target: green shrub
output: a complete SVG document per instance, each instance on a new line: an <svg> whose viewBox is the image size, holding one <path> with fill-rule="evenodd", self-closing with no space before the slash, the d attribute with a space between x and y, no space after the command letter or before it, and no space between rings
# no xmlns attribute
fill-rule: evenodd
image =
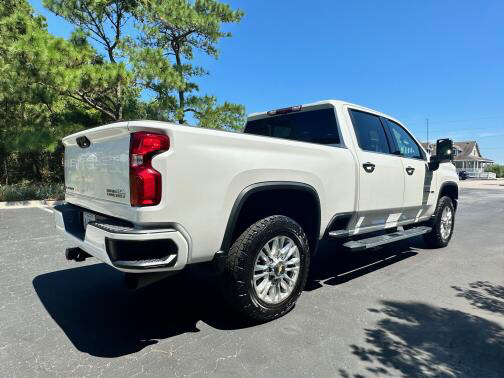
<svg viewBox="0 0 504 378"><path fill-rule="evenodd" d="M60 183L36 183L22 182L22 183L10 185L0 185L0 202L7 201L18 201L41 200L47 199L52 200L59 200L64 199L64 185Z"/></svg>
<svg viewBox="0 0 504 378"><path fill-rule="evenodd" d="M495 165L487 166L485 169L486 172L494 172L498 178L500 178L504 177L504 165L494 164Z"/></svg>

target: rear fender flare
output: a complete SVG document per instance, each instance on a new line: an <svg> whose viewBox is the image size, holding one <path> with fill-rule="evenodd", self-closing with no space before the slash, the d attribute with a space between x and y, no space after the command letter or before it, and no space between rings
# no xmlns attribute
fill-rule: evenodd
<svg viewBox="0 0 504 378"><path fill-rule="evenodd" d="M308 192L315 197L317 205L317 223L316 227L317 233L316 238L317 242L319 238L321 219L320 199L315 188L308 184L297 182L262 182L254 184L248 186L242 190L235 201L230 214L228 220L223 239L220 252L226 255L229 250L233 241L232 237L243 206L247 200L252 194L263 191L288 189Z"/></svg>

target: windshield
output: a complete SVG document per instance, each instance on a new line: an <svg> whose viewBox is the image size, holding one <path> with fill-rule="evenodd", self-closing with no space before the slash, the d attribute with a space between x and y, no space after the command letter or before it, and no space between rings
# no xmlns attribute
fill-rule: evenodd
<svg viewBox="0 0 504 378"><path fill-rule="evenodd" d="M248 121L245 128L244 133L258 135L294 140L313 143L329 145L340 144L340 139L335 116L334 108L328 108L268 117L260 119Z"/></svg>

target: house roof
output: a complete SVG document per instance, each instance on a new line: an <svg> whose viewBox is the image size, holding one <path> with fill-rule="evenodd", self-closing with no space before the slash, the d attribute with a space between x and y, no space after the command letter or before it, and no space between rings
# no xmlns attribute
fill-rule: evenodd
<svg viewBox="0 0 504 378"><path fill-rule="evenodd" d="M464 141L460 142L453 142L454 147L460 152L454 157L453 161L478 161L493 162L493 160L482 157L480 152L479 147L476 141ZM435 154L436 148L436 144L429 143L429 144L425 143L421 143L426 150L431 149L431 154ZM476 147L477 155L471 154Z"/></svg>

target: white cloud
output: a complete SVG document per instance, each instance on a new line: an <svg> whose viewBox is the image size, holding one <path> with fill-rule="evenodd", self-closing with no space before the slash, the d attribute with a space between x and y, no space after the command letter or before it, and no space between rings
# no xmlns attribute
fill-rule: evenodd
<svg viewBox="0 0 504 378"><path fill-rule="evenodd" d="M504 135L504 132L483 132L478 134L478 137L482 138L487 137L491 137L500 136Z"/></svg>

